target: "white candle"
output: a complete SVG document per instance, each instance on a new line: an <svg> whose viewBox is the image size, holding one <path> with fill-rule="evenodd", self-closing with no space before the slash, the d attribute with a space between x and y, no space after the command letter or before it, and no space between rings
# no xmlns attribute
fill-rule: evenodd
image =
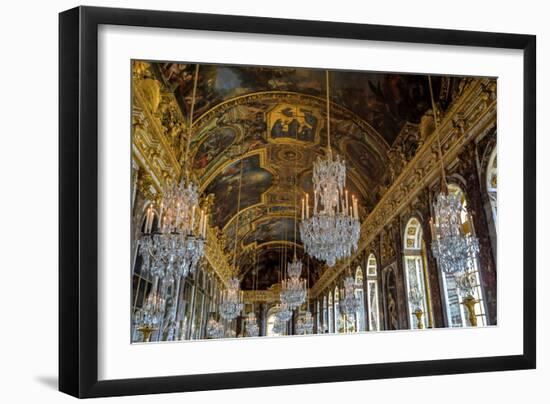
<svg viewBox="0 0 550 404"><path fill-rule="evenodd" d="M354 197L353 203L354 207L354 210L355 218L358 219L358 211L357 198Z"/></svg>
<svg viewBox="0 0 550 404"><path fill-rule="evenodd" d="M146 217L144 231L146 234L148 231L150 215L150 211L151 207L149 206L146 212Z"/></svg>
<svg viewBox="0 0 550 404"><path fill-rule="evenodd" d="M306 218L309 218L309 198L307 192L306 195Z"/></svg>
<svg viewBox="0 0 550 404"><path fill-rule="evenodd" d="M304 219L304 213L305 215L304 208L304 198L302 198L301 203L301 217L303 221Z"/></svg>
<svg viewBox="0 0 550 404"><path fill-rule="evenodd" d="M345 193L345 205L346 203L345 207L347 211L348 210L349 204L348 191L346 188Z"/></svg>
<svg viewBox="0 0 550 404"><path fill-rule="evenodd" d="M151 232L152 230L153 223L154 217L153 207L151 204L149 211L149 225L148 232Z"/></svg>

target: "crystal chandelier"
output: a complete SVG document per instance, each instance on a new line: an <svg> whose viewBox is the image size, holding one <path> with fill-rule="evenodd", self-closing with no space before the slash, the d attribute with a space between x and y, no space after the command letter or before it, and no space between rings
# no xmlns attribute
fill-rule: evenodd
<svg viewBox="0 0 550 404"><path fill-rule="evenodd" d="M350 203L348 192L345 188L346 176L346 170L345 161L338 155L333 156L330 139L330 112L329 89L329 74L327 70L326 75L327 107L327 134L328 152L325 157L318 157L313 166L313 174L312 179L314 191L312 215L310 217L309 194L302 201L302 220L300 226L300 233L306 252L320 260L325 261L329 266L333 266L337 260L350 256L353 251L357 249L360 232L360 225L357 206L357 200L352 194Z"/></svg>
<svg viewBox="0 0 550 404"><path fill-rule="evenodd" d="M343 314L353 319L355 315L361 306L361 302L360 298L355 295L355 282L352 276L347 276L344 280L344 288L340 302L339 306Z"/></svg>
<svg viewBox="0 0 550 404"><path fill-rule="evenodd" d="M287 270L289 276L288 279L282 281L281 284L282 285L280 295L281 302L285 303L290 311L300 306L305 301L307 292L306 287L306 280L300 278L302 263L295 258Z"/></svg>
<svg viewBox="0 0 550 404"><path fill-rule="evenodd" d="M470 234L464 234L462 226L461 216L465 211L459 194L441 192L437 197L434 207L435 224L432 220L432 249L434 256L438 261L440 267L444 272L452 274L466 272L470 270L479 252L479 244L478 239Z"/></svg>
<svg viewBox="0 0 550 404"><path fill-rule="evenodd" d="M313 317L310 311L301 312L295 325L295 330L297 335L301 335L312 334L313 330L314 323L313 321Z"/></svg>
<svg viewBox="0 0 550 404"><path fill-rule="evenodd" d="M280 322L285 323L291 319L292 317L292 312L286 303L281 303L277 305L276 306L276 317Z"/></svg>
<svg viewBox="0 0 550 404"><path fill-rule="evenodd" d="M210 318L207 323L206 328L206 332L208 337L214 339L221 338L225 335L225 330L223 324L219 322L215 319L214 318Z"/></svg>
<svg viewBox="0 0 550 404"><path fill-rule="evenodd" d="M256 316L254 312L249 312L246 318L246 322L245 327L246 332L249 337L257 337L259 334L259 328L257 322Z"/></svg>
<svg viewBox="0 0 550 404"><path fill-rule="evenodd" d="M162 279L176 279L181 277L185 278L188 274L194 272L204 253L207 219L204 211L200 209L200 220L195 224L195 215L198 202L198 194L195 186L191 183L186 186L184 180L180 184L164 193L158 215L160 223L158 230L153 231L153 223L155 215L152 205L148 209L146 215L145 230L138 242L143 263L142 269L153 277L158 277Z"/></svg>
<svg viewBox="0 0 550 404"><path fill-rule="evenodd" d="M466 307L468 314L469 325L475 327L477 326L478 322L475 307L479 301L476 297L476 289L478 282L475 271L467 271L462 273L458 273L454 275L459 293L461 297L461 304Z"/></svg>
<svg viewBox="0 0 550 404"><path fill-rule="evenodd" d="M413 286L409 292L409 300L412 306L413 306L417 309L415 310L422 310L423 303L424 299L424 297L417 285Z"/></svg>
<svg viewBox="0 0 550 404"><path fill-rule="evenodd" d="M238 316L239 316L243 308L242 292L239 287L239 280L235 277L231 277L228 281L227 287L222 293L222 298L219 307L219 312L221 317L226 320L232 320Z"/></svg>
<svg viewBox="0 0 550 404"><path fill-rule="evenodd" d="M152 333L158 330L164 315L166 303L165 299L161 297L156 293L150 293L147 298L143 306L134 313L134 328L143 334L143 342L149 342Z"/></svg>
<svg viewBox="0 0 550 404"><path fill-rule="evenodd" d="M437 113L433 93L431 76L428 76L429 84L438 150L441 173L441 190L437 197L433 207L434 215L430 222L432 241L432 250L441 270L446 273L453 274L461 274L470 271L479 254L479 243L477 238L464 232L462 225L462 215L467 213L462 203L460 195L456 193L450 193L447 185L442 151Z"/></svg>
<svg viewBox="0 0 550 404"><path fill-rule="evenodd" d="M285 332L285 328L286 324L277 317L276 316L272 329L273 333L277 334L281 334Z"/></svg>

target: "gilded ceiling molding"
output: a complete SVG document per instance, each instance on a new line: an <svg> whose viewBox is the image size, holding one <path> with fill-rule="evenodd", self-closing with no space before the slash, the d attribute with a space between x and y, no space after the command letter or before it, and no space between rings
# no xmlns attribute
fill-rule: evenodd
<svg viewBox="0 0 550 404"><path fill-rule="evenodd" d="M203 179L200 183L200 190L202 193L219 174L228 167L235 163L255 155L259 155L260 163L260 168L270 172L275 178L277 174L266 162L266 148L261 148L259 149L255 149L239 155L233 159L225 161L224 164L219 165L216 170L208 174L208 177ZM268 189L265 193L266 193L270 190Z"/></svg>
<svg viewBox="0 0 550 404"><path fill-rule="evenodd" d="M194 125L200 134L202 127L208 125L210 121L222 115L228 110L237 106L260 102L273 101L285 103L301 104L310 107L314 107L324 111L326 108L326 99L301 93L282 91L263 91L243 95L226 100L216 105L197 118ZM333 118L340 115L356 124L364 133L371 135L371 139L365 139L369 144L368 140L375 140L371 145L376 152L389 150L390 146L384 138L368 123L356 114L348 109L331 101L331 108L334 114Z"/></svg>
<svg viewBox="0 0 550 404"><path fill-rule="evenodd" d="M222 281L225 286L230 278L236 274L233 267L230 263L229 258L221 247L216 230L210 226L208 226L206 234L207 242L205 248L205 255L206 259L214 271Z"/></svg>
<svg viewBox="0 0 550 404"><path fill-rule="evenodd" d="M445 166L450 165L464 148L464 146L493 128L496 121L496 84L494 80L484 78L476 80L472 78L466 85L461 95L451 106L443 118L440 129L443 157ZM436 180L440 174L437 162L437 152L436 137L430 135L402 171L363 223L361 229L361 235L356 253L350 258L354 260L383 229L392 219L399 215L423 188L428 183ZM312 286L312 296L316 297L326 289L346 267L345 263L339 262L334 267L326 269L319 280Z"/></svg>
<svg viewBox="0 0 550 404"><path fill-rule="evenodd" d="M166 182L176 180L180 174L180 164L165 134L168 130L162 124L157 114L158 107L160 102L167 103L172 103L177 106L174 94L160 93L160 85L156 86L151 83L152 79L148 79L144 80L134 79L132 87L133 89L133 131L132 142L134 147L142 156L162 185ZM157 98L162 100L158 102Z"/></svg>
<svg viewBox="0 0 550 404"><path fill-rule="evenodd" d="M243 297L244 303L275 303L280 301L280 295L281 287L280 283L278 283L273 285L269 288L264 290L249 290L243 291Z"/></svg>

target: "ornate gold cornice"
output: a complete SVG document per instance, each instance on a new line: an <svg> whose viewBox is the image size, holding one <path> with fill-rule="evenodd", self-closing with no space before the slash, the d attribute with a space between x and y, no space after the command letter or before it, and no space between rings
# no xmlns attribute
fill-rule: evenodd
<svg viewBox="0 0 550 404"><path fill-rule="evenodd" d="M133 91L133 111L134 121L132 141L134 147L144 159L151 170L155 172L155 175L162 186L168 179L175 180L179 179L181 168L175 153L170 145L165 133L167 129L163 127L155 111L158 105L156 100L151 100L151 97L155 97L164 98L163 102L177 104L173 94L160 94L160 87L158 87L158 94L155 94L154 87L148 83L145 91L143 81L134 79L132 87Z"/></svg>
<svg viewBox="0 0 550 404"><path fill-rule="evenodd" d="M453 104L445 115L441 124L440 132L444 164L447 166L452 163L467 144L493 127L496 121L496 87L494 80L488 79L471 79L461 95ZM406 166L363 223L361 227L361 234L356 253L350 258L354 260L382 230L387 224L403 211L426 185L437 179L440 173L437 163L436 137L430 135L421 148ZM343 262L339 262L333 267L325 270L321 277L312 288L311 295L315 298L334 281L347 266Z"/></svg>
<svg viewBox="0 0 550 404"><path fill-rule="evenodd" d="M229 259L221 247L218 239L216 230L212 227L208 227L206 237L205 257L211 267L220 278L225 285L227 285L227 281L235 274L233 268L229 263Z"/></svg>

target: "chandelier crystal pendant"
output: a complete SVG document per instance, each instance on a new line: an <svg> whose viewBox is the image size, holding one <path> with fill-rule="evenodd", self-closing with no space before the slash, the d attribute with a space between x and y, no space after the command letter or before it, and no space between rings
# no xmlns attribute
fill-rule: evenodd
<svg viewBox="0 0 550 404"><path fill-rule="evenodd" d="M361 308L361 303L360 298L355 295L355 282L353 276L347 276L344 280L344 286L343 295L340 301L339 307L340 307L342 313L350 318L354 318L357 312Z"/></svg>
<svg viewBox="0 0 550 404"><path fill-rule="evenodd" d="M357 205L357 200L352 194L351 201L348 192L345 188L346 176L346 168L345 161L338 155L333 155L331 148L330 132L329 74L327 70L326 75L327 109L327 141L328 151L325 157L319 156L314 163L312 180L314 189L312 214L310 215L309 194L302 201L302 220L300 226L300 233L306 252L320 260L325 261L329 266L333 266L337 260L348 257L356 250L360 234L360 224Z"/></svg>
<svg viewBox="0 0 550 404"><path fill-rule="evenodd" d="M240 315L242 311L244 306L243 301L242 292L239 287L239 281L237 277L233 277L228 280L228 284L226 289L222 293L222 298L219 307L219 313L222 318L226 320L232 320Z"/></svg>
<svg viewBox="0 0 550 404"><path fill-rule="evenodd" d="M432 241L431 248L441 270L446 273L458 275L471 271L479 253L479 242L477 238L464 232L461 219L463 214L467 214L459 194L449 192L445 172L437 113L433 92L431 76L428 76L429 85L435 128L441 174L441 190L437 196L433 206L434 215L430 222Z"/></svg>

